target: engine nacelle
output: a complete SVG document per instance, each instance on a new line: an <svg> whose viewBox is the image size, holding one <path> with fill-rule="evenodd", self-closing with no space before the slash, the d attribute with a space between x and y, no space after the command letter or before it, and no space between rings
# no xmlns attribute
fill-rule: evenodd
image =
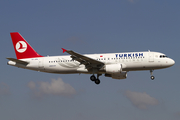
<svg viewBox="0 0 180 120"><path fill-rule="evenodd" d="M106 73L111 74L116 74L121 73L122 69L122 65L120 64L110 64L105 66Z"/></svg>
<svg viewBox="0 0 180 120"><path fill-rule="evenodd" d="M110 74L105 74L105 77L112 77L114 79L126 79L127 77L127 72L125 71L120 72L122 73Z"/></svg>

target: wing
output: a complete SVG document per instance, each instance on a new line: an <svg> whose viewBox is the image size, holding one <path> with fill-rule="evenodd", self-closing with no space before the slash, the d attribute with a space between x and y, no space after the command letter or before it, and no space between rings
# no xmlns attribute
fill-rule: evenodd
<svg viewBox="0 0 180 120"><path fill-rule="evenodd" d="M71 57L72 59L77 61L81 63L79 64L83 64L87 67L85 68L89 70L95 69L99 69L98 70L102 68L104 65L104 63L100 61L94 59L86 56L84 55L82 55L71 50L67 50L63 48L62 47L63 53L66 52L71 55Z"/></svg>

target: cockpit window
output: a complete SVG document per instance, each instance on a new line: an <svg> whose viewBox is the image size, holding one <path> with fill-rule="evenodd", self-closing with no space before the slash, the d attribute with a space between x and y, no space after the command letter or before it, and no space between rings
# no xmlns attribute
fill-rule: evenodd
<svg viewBox="0 0 180 120"><path fill-rule="evenodd" d="M167 58L167 56L165 55L160 55L160 58Z"/></svg>

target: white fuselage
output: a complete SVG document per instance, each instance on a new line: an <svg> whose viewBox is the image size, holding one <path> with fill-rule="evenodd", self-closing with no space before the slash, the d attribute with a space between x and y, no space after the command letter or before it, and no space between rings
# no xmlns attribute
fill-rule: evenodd
<svg viewBox="0 0 180 120"><path fill-rule="evenodd" d="M85 54L84 56L103 62L106 65L115 64L120 63L122 66L122 71L127 71L146 70L152 70L166 68L172 66L176 62L170 58L166 57L163 53L156 52L152 52L148 51L150 52L136 52L120 53L100 54ZM29 64L28 65L24 65L17 63L13 61L9 61L8 64L14 66L23 68L28 69L44 72L62 74L82 73L88 74L92 74L92 72L88 71L85 66L85 65L79 63L78 61L74 60L73 61L69 54L68 56L55 56L39 57L35 58L21 59L21 60L29 62ZM104 68L102 67L103 68L96 73L98 74L105 74L106 72Z"/></svg>
<svg viewBox="0 0 180 120"><path fill-rule="evenodd" d="M74 50L67 50L63 48L61 48L64 54L64 52L65 52L69 54L69 56L48 56L46 57L42 56L36 52L24 38L17 32L13 32L11 33L10 33L12 40L12 41L16 55L16 58L6 58L9 60L8 65L10 65L22 68L33 70L50 73L65 74L72 74L77 73L92 74L92 76L90 76L90 80L95 82L96 84L100 84L99 75L100 77L103 73L106 77L110 77L114 79L126 79L127 77L127 72L129 71L146 70L150 70L151 75L151 79L154 80L155 77L153 75L153 70L158 69L166 68L171 66L175 63L174 61L163 54L158 52L135 52L121 53L91 54L87 54L83 55L73 51ZM97 74L97 77L94 75Z"/></svg>

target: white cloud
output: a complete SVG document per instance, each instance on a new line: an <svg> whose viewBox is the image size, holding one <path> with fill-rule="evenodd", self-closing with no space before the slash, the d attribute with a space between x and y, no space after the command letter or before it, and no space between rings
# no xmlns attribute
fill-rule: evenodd
<svg viewBox="0 0 180 120"><path fill-rule="evenodd" d="M145 92L143 93L139 92L135 92L127 90L128 91L125 91L124 95L131 101L133 105L140 109L147 109L147 106L152 105L157 105L158 104L158 100L152 97L146 93Z"/></svg>
<svg viewBox="0 0 180 120"><path fill-rule="evenodd" d="M32 81L31 80L28 84L28 87L31 89L35 89L36 88L36 84Z"/></svg>
<svg viewBox="0 0 180 120"><path fill-rule="evenodd" d="M36 83L32 81L31 80L28 84L28 86L32 91L34 96L37 97L43 97L45 95L50 95L65 96L71 96L75 94L76 94L76 92L74 88L70 85L66 83L65 84L61 78L56 79L58 80L54 79L52 79L51 82L43 82L43 81Z"/></svg>
<svg viewBox="0 0 180 120"><path fill-rule="evenodd" d="M2 82L1 84L0 82L0 95L6 95L10 94L10 90L8 85L7 84Z"/></svg>

